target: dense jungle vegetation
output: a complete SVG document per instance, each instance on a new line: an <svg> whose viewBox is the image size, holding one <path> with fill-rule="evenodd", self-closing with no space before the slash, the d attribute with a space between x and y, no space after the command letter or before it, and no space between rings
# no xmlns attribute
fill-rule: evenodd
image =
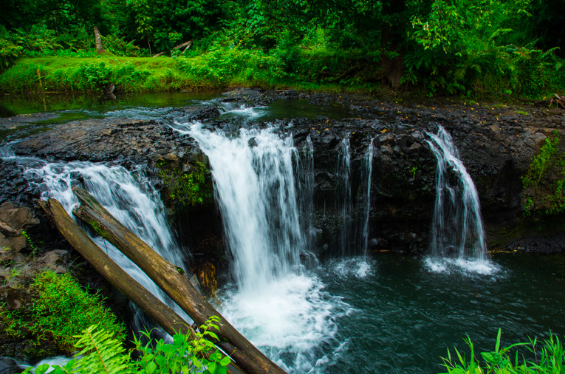
<svg viewBox="0 0 565 374"><path fill-rule="evenodd" d="M0 21L0 88L9 92L95 90L112 83L124 91L155 91L236 85L254 85L266 87L292 87L302 89L352 89L370 92L387 86L397 90L417 90L429 95L514 95L533 98L549 97L564 90L565 0L408 0L404 1L330 0L274 0L4 0ZM100 31L105 52L96 53L94 31L95 25ZM177 49L173 47L189 41L193 44ZM150 58L162 51L164 57Z"/></svg>

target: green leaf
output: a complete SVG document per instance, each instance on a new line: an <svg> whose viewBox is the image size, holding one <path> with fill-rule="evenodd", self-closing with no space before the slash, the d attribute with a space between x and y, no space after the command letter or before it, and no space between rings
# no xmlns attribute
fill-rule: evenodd
<svg viewBox="0 0 565 374"><path fill-rule="evenodd" d="M227 356L226 356L222 358L219 362L220 365L225 366L226 366L231 363L231 359Z"/></svg>
<svg viewBox="0 0 565 374"><path fill-rule="evenodd" d="M146 367L146 371L148 374L152 374L157 368L157 364L156 366L155 362L149 362L147 366Z"/></svg>

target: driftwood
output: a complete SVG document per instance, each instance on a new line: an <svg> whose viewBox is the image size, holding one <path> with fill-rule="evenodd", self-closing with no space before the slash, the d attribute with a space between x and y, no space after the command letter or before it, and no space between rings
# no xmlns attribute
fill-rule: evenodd
<svg viewBox="0 0 565 374"><path fill-rule="evenodd" d="M189 335L192 340L196 338L195 332L175 311L149 292L127 273L123 270L93 242L67 213L57 200L50 199L39 203L42 208L61 233L74 248L107 280L138 306L151 318L168 333L172 335L179 333ZM229 373L236 374L246 374L235 365L231 364L227 368Z"/></svg>
<svg viewBox="0 0 565 374"><path fill-rule="evenodd" d="M549 106L550 105L555 101L556 103L558 109L561 104L562 108L565 108L565 96L559 96L558 94L554 94L554 96L550 102Z"/></svg>
<svg viewBox="0 0 565 374"><path fill-rule="evenodd" d="M174 47L173 49L180 49L184 47L185 49L184 48L183 52L190 48L192 45L192 40L190 40Z"/></svg>
<svg viewBox="0 0 565 374"><path fill-rule="evenodd" d="M173 46L173 50L176 49L180 49L184 47L183 53L191 47L193 42L191 40L188 41L174 47ZM151 56L154 57L159 57L165 54L165 52L164 51Z"/></svg>
<svg viewBox="0 0 565 374"><path fill-rule="evenodd" d="M218 335L221 340L215 343L235 360L237 365L250 374L262 374L266 373L281 374L286 373L268 358L244 337L213 307L197 292L182 269L168 262L114 218L90 195L83 189L73 187L73 191L81 203L80 207L74 210L75 215L88 224L120 250L135 263L189 315L198 324L203 324L210 316L216 316L220 318Z"/></svg>

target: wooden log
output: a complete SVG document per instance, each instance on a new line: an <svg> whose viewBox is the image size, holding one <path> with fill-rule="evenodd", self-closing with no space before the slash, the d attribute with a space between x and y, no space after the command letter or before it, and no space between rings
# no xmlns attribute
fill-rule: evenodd
<svg viewBox="0 0 565 374"><path fill-rule="evenodd" d="M191 48L192 44L192 40L190 40L187 44L183 51L183 53L187 51L187 50Z"/></svg>
<svg viewBox="0 0 565 374"><path fill-rule="evenodd" d="M203 324L210 316L216 316L220 318L218 335L221 340L215 343L235 360L237 365L250 374L284 374L285 372L268 358L244 337L212 306L195 289L182 269L167 261L118 221L108 212L89 194L84 189L74 187L73 191L81 203L73 212L76 216L88 224L120 250L135 263L185 311L197 324Z"/></svg>
<svg viewBox="0 0 565 374"><path fill-rule="evenodd" d="M185 49L190 47L192 44L192 40L188 40L190 41L185 42L174 47L172 48L175 49L179 49L185 47Z"/></svg>
<svg viewBox="0 0 565 374"><path fill-rule="evenodd" d="M53 198L46 201L41 201L40 205L64 237L97 271L115 287L121 291L126 297L137 305L160 326L171 335L177 332L191 335L191 340L195 338L194 332L182 318L170 308L149 292L127 273L123 270L105 253L96 245L66 212L60 203Z"/></svg>
<svg viewBox="0 0 565 374"><path fill-rule="evenodd" d="M40 201L39 204L64 237L99 273L130 300L137 305L151 318L168 333L172 335L178 333L189 335L191 340L196 339L195 331L175 311L149 292L126 272L122 269L103 251L93 242L67 213L59 202L53 198L46 201ZM234 364L229 364L227 373L238 374L246 374Z"/></svg>

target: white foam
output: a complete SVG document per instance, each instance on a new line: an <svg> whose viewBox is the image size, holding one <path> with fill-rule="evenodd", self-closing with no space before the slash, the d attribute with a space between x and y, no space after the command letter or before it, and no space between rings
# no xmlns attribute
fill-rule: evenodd
<svg viewBox="0 0 565 374"><path fill-rule="evenodd" d="M294 274L290 273L267 284L258 284L256 288L243 291L227 291L221 299L224 307L222 314L245 336L287 371L299 373L309 372L312 368L323 366L318 349L321 345L334 343L338 327L334 320L349 313L351 308L338 298L329 296L323 289L323 285L317 277L311 274Z"/></svg>
<svg viewBox="0 0 565 374"><path fill-rule="evenodd" d="M329 266L335 274L342 278L352 277L363 278L372 275L375 264L364 256L359 257L353 257L341 259L334 262Z"/></svg>
<svg viewBox="0 0 565 374"><path fill-rule="evenodd" d="M494 275L500 271L500 267L494 263L488 260L480 259L450 258L442 258L426 257L424 260L424 266L430 271L436 273L445 273L449 274L453 271L457 271L466 274Z"/></svg>

